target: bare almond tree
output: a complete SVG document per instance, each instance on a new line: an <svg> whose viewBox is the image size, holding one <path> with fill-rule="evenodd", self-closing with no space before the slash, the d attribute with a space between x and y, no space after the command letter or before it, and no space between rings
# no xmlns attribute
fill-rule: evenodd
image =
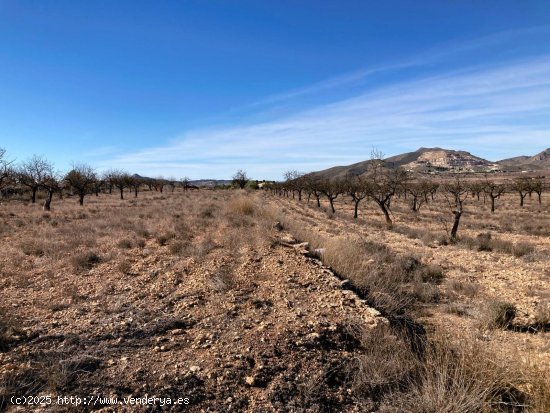
<svg viewBox="0 0 550 413"><path fill-rule="evenodd" d="M233 184L237 186L241 189L245 188L246 185L250 178L247 176L246 172L242 170L238 170L233 176L232 179Z"/></svg>
<svg viewBox="0 0 550 413"><path fill-rule="evenodd" d="M91 166L84 164L77 164L73 166L72 170L68 172L64 178L64 180L67 184L79 197L79 203L82 207L84 203L84 197L93 190L94 184L97 178L97 176L94 170Z"/></svg>
<svg viewBox="0 0 550 413"><path fill-rule="evenodd" d="M531 192L532 192L530 183L530 179L527 177L521 177L514 179L514 180L511 186L512 190L516 191L519 194L520 198L520 207L524 207L524 200L527 195Z"/></svg>
<svg viewBox="0 0 550 413"><path fill-rule="evenodd" d="M102 174L101 179L97 179L103 181L106 186L109 193L110 194L112 194L112 190L115 185L114 184L114 178L116 174L118 171L113 169L109 169Z"/></svg>
<svg viewBox="0 0 550 413"><path fill-rule="evenodd" d="M479 202L480 198L481 193L485 193L484 188L484 184L485 183L481 182L474 181L469 183L469 189L471 192L472 197L476 197Z"/></svg>
<svg viewBox="0 0 550 413"><path fill-rule="evenodd" d="M321 185L321 180L319 176L312 173L308 173L302 177L304 183L304 187L305 187L308 194L308 202L312 195L315 197L317 206L319 208L321 207L320 200L322 193L320 189Z"/></svg>
<svg viewBox="0 0 550 413"><path fill-rule="evenodd" d="M8 182L12 180L14 174L12 168L11 170L11 165L13 161L8 161L6 154L6 150L0 147L0 191L2 191Z"/></svg>
<svg viewBox="0 0 550 413"><path fill-rule="evenodd" d="M128 179L129 186L134 192L134 197L136 198L138 197L138 193L144 181L140 176L134 174L134 175L129 176L129 181Z"/></svg>
<svg viewBox="0 0 550 413"><path fill-rule="evenodd" d="M483 184L483 189L484 193L488 196L491 201L491 212L494 213L495 211L495 203L496 199L500 198L500 196L506 192L506 185L497 183L489 179L487 175L485 175L485 180Z"/></svg>
<svg viewBox="0 0 550 413"><path fill-rule="evenodd" d="M53 167L47 174L44 178L41 183L41 187L45 190L46 194L46 198L43 205L43 211L51 211L51 204L54 193L60 192L62 188L60 175L53 170Z"/></svg>
<svg viewBox="0 0 550 413"><path fill-rule="evenodd" d="M538 197L538 204L541 205L542 201L542 192L543 192L545 188L545 184L544 177L540 176L538 176L531 179L531 187L532 191L536 193Z"/></svg>
<svg viewBox="0 0 550 413"><path fill-rule="evenodd" d="M160 192L161 193L163 193L164 186L166 185L166 180L164 177L160 176L159 176L152 181L154 189Z"/></svg>
<svg viewBox="0 0 550 413"><path fill-rule="evenodd" d="M170 188L172 193L173 192L174 192L176 188L177 182L175 177L169 177L167 181L167 184Z"/></svg>
<svg viewBox="0 0 550 413"><path fill-rule="evenodd" d="M358 210L360 202L368 196L370 192L369 182L365 177L359 176L353 176L347 175L344 181L344 191L351 197L354 204L354 219L358 219Z"/></svg>
<svg viewBox="0 0 550 413"><path fill-rule="evenodd" d="M182 187L183 191L187 191L189 189L190 183L190 179L186 176L180 179L180 184Z"/></svg>
<svg viewBox="0 0 550 413"><path fill-rule="evenodd" d="M304 181L302 178L304 174L299 172L295 170L291 170L284 173L283 175L285 179L284 186L292 191L293 198L295 197L295 193L299 194L298 195L298 200L301 201L302 199L302 194L304 190Z"/></svg>
<svg viewBox="0 0 550 413"><path fill-rule="evenodd" d="M18 168L17 177L20 184L28 188L31 192L31 202L36 203L36 195L41 186L42 181L44 180L50 171L51 165L46 159L41 156L35 155L33 157L26 161Z"/></svg>
<svg viewBox="0 0 550 413"><path fill-rule="evenodd" d="M323 178L320 179L318 188L321 193L328 199L329 203L332 213L336 212L334 205L334 201L344 192L344 186L342 180L336 179Z"/></svg>
<svg viewBox="0 0 550 413"><path fill-rule="evenodd" d="M453 223L450 234L450 238L453 242L457 240L457 233L461 217L463 213L463 206L464 202L467 198L470 191L468 187L458 175L456 175L453 180L444 184L443 187L444 194L453 215Z"/></svg>
<svg viewBox="0 0 550 413"><path fill-rule="evenodd" d="M105 186L110 184L107 182L105 175L100 175L102 176L98 176L93 185L93 192L97 198L98 196L99 198L99 193L103 190L105 190ZM108 177L109 180L112 177Z"/></svg>
<svg viewBox="0 0 550 413"><path fill-rule="evenodd" d="M412 182L405 186L405 193L410 195L412 199L411 202L411 211L418 212L423 204L427 201L430 188L426 181L420 180L422 181Z"/></svg>
<svg viewBox="0 0 550 413"><path fill-rule="evenodd" d="M405 183L409 178L408 173L404 170L399 168L391 169L385 168L383 160L378 158L379 154L373 152L373 156L366 177L368 181L368 195L378 206L384 215L386 223L386 228L393 229L393 222L390 215L390 208L392 197L396 194L399 189L403 188Z"/></svg>
<svg viewBox="0 0 550 413"><path fill-rule="evenodd" d="M124 189L131 187L131 178L128 173L124 171L117 170L111 172L112 181L115 187L119 190L120 194L120 199L124 199Z"/></svg>

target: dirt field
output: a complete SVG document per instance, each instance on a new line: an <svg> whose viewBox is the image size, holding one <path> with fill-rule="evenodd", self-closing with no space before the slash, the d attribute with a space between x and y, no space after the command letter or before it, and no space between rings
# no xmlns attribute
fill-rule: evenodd
<svg viewBox="0 0 550 413"><path fill-rule="evenodd" d="M365 411L402 412L548 411L550 351L548 323L550 292L550 207L543 195L542 207L529 197L521 211L513 194L498 201L495 215L481 201L468 199L457 245L443 245L448 208L440 198L424 206L417 214L409 212L405 199L392 202L395 230L387 231L375 205L364 203L358 221L352 219L352 205L337 199L335 216L305 200L277 197L265 192L181 191L147 192L120 201L116 195L87 196L82 208L73 197L54 201L51 213L19 200L0 205L0 283L2 290L0 321L0 408L9 411L62 411L361 412ZM491 312L501 301L517 307L516 316L505 325L491 326ZM133 405L123 397L186 399L178 405ZM43 396L44 406L14 406L12 396ZM86 405L60 404L59 395L86 398Z"/></svg>
<svg viewBox="0 0 550 413"><path fill-rule="evenodd" d="M550 366L550 307L550 205L546 198L540 206L535 197L527 200L524 208L519 208L519 196L508 194L497 200L496 212L491 215L489 202L472 198L467 199L459 231L461 241L456 245L441 245L452 218L450 210L441 197L421 208L420 212L412 213L407 200L399 199L393 205L394 231L385 231L383 217L375 205L365 202L357 223L353 219L353 205L349 200L341 199L335 203L337 211L334 217L329 211L328 202L324 202L320 209L315 207L314 199L310 202L281 198L272 201L276 209L281 209L291 225L308 236L308 232L325 239L355 235L366 240L382 243L397 253L414 256L426 263L440 266L444 272L444 281L441 285L436 302L425 305L420 313L422 323L450 333L453 337L473 336L469 339L482 340L492 344L507 357L527 359ZM518 311L512 325L504 331L479 328L488 306L497 301L504 301L515 305ZM492 234L488 245L480 244L480 234Z"/></svg>

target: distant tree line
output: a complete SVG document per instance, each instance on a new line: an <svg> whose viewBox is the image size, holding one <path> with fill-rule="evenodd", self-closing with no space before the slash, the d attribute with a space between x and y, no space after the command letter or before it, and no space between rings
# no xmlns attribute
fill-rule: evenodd
<svg viewBox="0 0 550 413"><path fill-rule="evenodd" d="M316 173L285 172L283 182L260 182L249 178L244 170L239 170L235 173L230 185L217 188L265 189L281 196L296 198L301 202L306 196L308 204L313 198L317 207L321 207L321 198L326 198L332 213L336 213L335 200L341 197L349 197L353 205L353 218L358 219L360 206L369 201L376 205L383 215L388 229L393 227L391 204L394 197L403 198L409 202L411 212L416 213L426 204L434 200L437 194L442 195L452 214L453 222L450 232L450 239L456 240L460 220L464 211L464 204L468 196L490 202L491 212L495 212L498 199L505 193L515 193L518 197L519 205L523 208L525 198L536 194L538 203L542 204L542 193L549 188L544 176L522 176L500 182L486 174L482 179L468 179L463 175L455 175L450 179L429 179L417 176L401 168L387 168L381 153L373 151L367 172L355 175L349 174L342 178L330 179ZM116 169L111 169L101 173L96 172L91 166L83 163L74 164L68 172L62 173L56 170L53 163L41 156L34 155L29 159L18 164L8 158L6 151L0 147L0 198L28 195L31 203L36 203L39 191L44 194L43 210L49 211L55 194L77 196L79 205L84 205L85 196L117 192L122 200L130 192L135 198L143 188L161 193L167 190L172 192L179 188L184 191L199 189L186 177L179 179L162 177L148 178Z"/></svg>
<svg viewBox="0 0 550 413"><path fill-rule="evenodd" d="M456 240L460 221L464 211L464 203L468 197L483 198L484 202L490 202L491 213L495 212L497 200L505 193L517 193L519 205L523 208L525 197L536 194L538 204L542 203L542 193L549 188L544 176L521 176L498 183L491 175L484 174L482 179L468 179L464 174L456 174L444 179L428 179L412 173L401 168L388 168L380 156L374 156L369 163L367 171L357 175L349 174L340 178L329 178L317 173L300 173L296 171L289 171L284 174L284 181L272 184L268 188L271 192L280 196L296 198L300 201L305 197L308 203L313 199L317 207L321 207L320 198L326 198L332 213L336 212L334 201L340 197L347 197L353 204L353 218L358 219L360 205L368 200L378 207L383 215L388 229L392 229L393 221L391 209L392 199L398 197L408 201L411 213L417 213L423 205L433 201L438 193L444 199L452 215L452 223L449 233L451 240Z"/></svg>
<svg viewBox="0 0 550 413"><path fill-rule="evenodd" d="M119 195L120 199L124 199L125 193L132 193L134 197L138 197L139 191L145 188L151 191L157 191L161 193L167 188L172 192L179 188L185 191L199 188L191 184L189 178L185 177L178 180L174 178L167 179L161 176L154 178L147 178L121 170L113 169L100 173L96 172L91 166L83 163L74 164L70 170L64 173L57 171L52 163L42 156L35 155L27 160L17 164L9 159L5 149L0 148L0 198L8 198L28 194L29 200L33 204L37 202L37 196L41 191L44 195L43 210L49 211L55 194L77 196L79 205L84 205L85 197L89 195L98 196L102 193L112 194L114 190Z"/></svg>

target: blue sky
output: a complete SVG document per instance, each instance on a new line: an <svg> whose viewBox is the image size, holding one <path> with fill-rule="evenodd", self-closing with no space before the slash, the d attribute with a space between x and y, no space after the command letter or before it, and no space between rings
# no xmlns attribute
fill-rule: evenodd
<svg viewBox="0 0 550 413"><path fill-rule="evenodd" d="M550 1L469 0L409 1L240 1L28 1L0 0L0 142L12 159L24 160L34 154L44 155L64 171L74 162L88 162L99 170L114 167L151 176L228 178L240 167L254 178L280 179L284 171L294 169L304 172L366 160L375 146L388 156L429 146L463 149L491 160L536 153L550 146Z"/></svg>

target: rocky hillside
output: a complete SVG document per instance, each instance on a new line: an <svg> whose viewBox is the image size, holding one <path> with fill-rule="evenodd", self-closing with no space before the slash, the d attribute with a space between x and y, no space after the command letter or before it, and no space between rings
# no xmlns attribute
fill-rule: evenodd
<svg viewBox="0 0 550 413"><path fill-rule="evenodd" d="M411 171L423 173L466 172L474 172L495 171L501 169L498 164L473 155L465 151L459 151L440 148L422 148L415 151L402 154L384 159L385 166L391 168L402 167ZM331 178L343 177L349 174L354 175L360 175L368 171L371 161L369 160L346 166L339 166L320 171L319 174Z"/></svg>
<svg viewBox="0 0 550 413"><path fill-rule="evenodd" d="M505 159L497 162L503 169L512 171L521 170L527 170L550 169L550 148L548 148L533 156L521 156Z"/></svg>
<svg viewBox="0 0 550 413"><path fill-rule="evenodd" d="M492 171L500 169L497 164L475 156L465 151L458 151L439 148L421 148L414 152L389 158L385 162L396 164L408 170L422 172L469 171L469 172Z"/></svg>

